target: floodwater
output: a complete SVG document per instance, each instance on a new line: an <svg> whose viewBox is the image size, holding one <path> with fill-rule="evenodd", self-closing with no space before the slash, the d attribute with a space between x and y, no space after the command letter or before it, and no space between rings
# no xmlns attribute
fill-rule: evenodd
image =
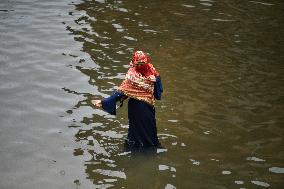
<svg viewBox="0 0 284 189"><path fill-rule="evenodd" d="M168 189L176 188L209 189L238 189L284 188L284 127L284 88L283 43L284 3L279 0L234 1L226 0L113 1L101 0L49 0L1 0L0 5L0 189L18 188L25 189L115 188ZM112 116L92 106L91 100L109 96L122 81L133 52L141 49L150 54L153 63L161 75L165 91L162 100L156 103L157 121L159 139L165 148L152 152L123 152L123 143L127 133L127 106L120 108L117 116Z"/></svg>

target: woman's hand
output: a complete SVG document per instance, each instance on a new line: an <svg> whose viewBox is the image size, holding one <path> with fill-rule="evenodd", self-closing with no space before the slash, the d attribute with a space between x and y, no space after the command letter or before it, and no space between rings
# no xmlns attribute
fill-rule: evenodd
<svg viewBox="0 0 284 189"><path fill-rule="evenodd" d="M153 82L156 82L156 77L154 75L150 75L147 79Z"/></svg>
<svg viewBox="0 0 284 189"><path fill-rule="evenodd" d="M91 101L92 103L93 104L97 107L102 107L102 105L101 100L93 100Z"/></svg>

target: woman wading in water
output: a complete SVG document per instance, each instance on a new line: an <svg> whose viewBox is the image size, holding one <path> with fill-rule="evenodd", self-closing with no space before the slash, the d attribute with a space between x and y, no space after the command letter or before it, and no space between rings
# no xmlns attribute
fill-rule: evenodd
<svg viewBox="0 0 284 189"><path fill-rule="evenodd" d="M113 93L110 97L100 100L92 100L93 104L98 107L102 107L105 111L113 115L116 115L116 102L118 101L122 102L129 97L128 106L128 112L129 126L127 139L125 141L125 147L129 149L138 148L138 149L146 147L159 147L161 146L157 136L157 132L155 114L155 109L154 105L155 99L160 100L161 98L161 93L163 92L161 80L159 74L155 69L151 63L149 58L144 52L140 51L136 51L133 56L132 60L130 63L130 67L126 75L124 80L116 92Z"/></svg>

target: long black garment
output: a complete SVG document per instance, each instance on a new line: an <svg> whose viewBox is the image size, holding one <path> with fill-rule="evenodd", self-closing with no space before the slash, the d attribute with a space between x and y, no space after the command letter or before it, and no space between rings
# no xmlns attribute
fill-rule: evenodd
<svg viewBox="0 0 284 189"><path fill-rule="evenodd" d="M159 146L160 144L157 136L157 132L155 114L155 110L154 106L152 106L142 101L137 100L132 98L130 98L128 104L128 114L129 124L128 135L126 140L126 144L130 147L144 147Z"/></svg>
<svg viewBox="0 0 284 189"><path fill-rule="evenodd" d="M128 105L128 114L129 126L127 138L125 141L125 147L139 147L137 148L144 147L159 146L159 141L157 136L157 132L155 114L155 107L142 101L133 98L129 98ZM116 115L116 102L126 96L120 92L116 92L109 97L102 100L102 108L109 113Z"/></svg>
<svg viewBox="0 0 284 189"><path fill-rule="evenodd" d="M155 107L147 103L133 98L129 98L128 105L128 114L129 126L127 138L125 141L125 148L131 147L137 148L148 147L161 147L157 135L157 131L155 115ZM109 113L116 116L116 102L121 100L122 98L127 97L122 93L117 91L109 97L102 100L102 108ZM159 76L156 79L154 93L155 98L159 100L161 99L161 94L163 91L161 80Z"/></svg>

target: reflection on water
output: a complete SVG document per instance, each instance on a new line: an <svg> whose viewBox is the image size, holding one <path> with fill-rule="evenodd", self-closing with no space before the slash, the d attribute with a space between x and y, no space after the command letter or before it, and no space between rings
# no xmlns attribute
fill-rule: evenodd
<svg viewBox="0 0 284 189"><path fill-rule="evenodd" d="M283 137L274 130L280 130L281 114L273 114L283 106L276 103L280 83L276 80L281 76L278 67L281 60L276 56L278 45L274 43L270 27L278 28L273 19L274 15L269 13L273 4L254 1L240 4L212 1L192 2L188 5L183 2L148 2L96 1L84 1L76 5L75 23L66 27L74 36L75 40L83 43L83 50L90 55L96 66L95 71L92 65L76 68L89 77L89 84L96 86L101 93L110 94L122 80L132 52L136 49L143 49L150 53L154 64L161 71L166 90L163 101L157 104L158 114L159 138L167 148L164 153L154 156L137 157L128 152L121 152L123 140L127 131L126 110L122 109L117 117L110 116L99 110L94 110L93 116L80 118L81 128L76 135L77 141L85 144L81 154L89 153L92 158L85 166L90 179L96 184L104 187L117 186L137 187L144 184L151 188L169 188L194 186L202 188L227 186L231 188L235 184L251 187L261 186L268 187L267 179L270 163L253 155L266 158L266 150L279 149ZM83 106L90 106L90 100L95 96L87 95ZM205 183L200 182L204 176L214 179ZM260 180L249 182L247 174ZM136 180L145 181L147 178L147 183L141 182L137 185ZM270 183L279 182L280 176ZM137 164L144 164L140 170ZM89 125L90 129L85 129L85 125ZM239 177L246 181L238 181ZM130 173L135 170L136 175ZM75 108L82 109L80 105ZM270 88L275 85L275 90ZM143 176L148 174L150 178ZM129 162L138 161L134 164ZM259 43L263 44L260 48Z"/></svg>
<svg viewBox="0 0 284 189"><path fill-rule="evenodd" d="M283 185L283 108L283 81L282 56L283 19L282 2L274 0L266 1L219 1L208 0L186 1L143 1L85 0L72 2L68 0L43 2L30 0L26 3L5 1L0 3L0 31L2 44L0 50L0 102L1 134L0 167L0 180L3 188L18 188L19 184L8 182L6 178L13 177L24 183L20 188L33 188L40 184L50 188L102 188L279 188ZM133 52L141 48L151 55L152 62L161 74L165 90L163 98L156 106L157 112L158 137L165 149L131 152L125 151L123 145L128 130L127 106L120 108L117 116L112 116L91 106L91 100L106 97L114 91L123 79ZM33 177L35 181L26 183L26 177Z"/></svg>

